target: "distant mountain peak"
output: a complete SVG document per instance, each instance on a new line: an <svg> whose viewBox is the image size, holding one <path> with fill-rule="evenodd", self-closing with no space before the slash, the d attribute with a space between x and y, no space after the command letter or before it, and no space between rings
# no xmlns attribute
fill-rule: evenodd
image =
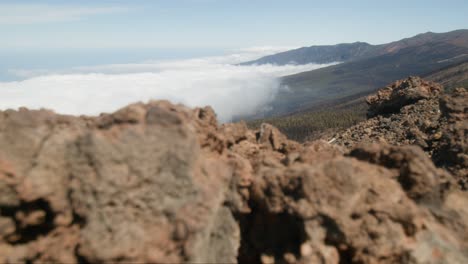
<svg viewBox="0 0 468 264"><path fill-rule="evenodd" d="M345 62L358 60L386 54L393 53L405 48L423 45L429 43L447 43L456 46L468 48L468 29L462 29L444 33L436 33L430 31L389 43L378 45L372 45L366 42L358 41L351 43L342 43L334 45L324 45L304 47L267 56L254 61L243 63L244 65L259 64L274 64L281 65L290 64L293 60L297 64L306 64L313 63L322 64L336 62Z"/></svg>

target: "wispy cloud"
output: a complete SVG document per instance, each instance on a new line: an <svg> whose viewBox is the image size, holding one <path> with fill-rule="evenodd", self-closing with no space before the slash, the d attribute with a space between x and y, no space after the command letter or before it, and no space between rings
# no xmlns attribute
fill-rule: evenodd
<svg viewBox="0 0 468 264"><path fill-rule="evenodd" d="M0 4L0 25L24 25L42 23L46 23L70 21L75 21L98 15L119 13L128 11L128 8L111 6L112 7L100 7L68 6L57 6L38 4Z"/></svg>

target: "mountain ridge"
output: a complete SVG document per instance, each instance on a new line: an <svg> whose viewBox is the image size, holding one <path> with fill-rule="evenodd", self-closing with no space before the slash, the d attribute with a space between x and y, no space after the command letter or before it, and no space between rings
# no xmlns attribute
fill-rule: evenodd
<svg viewBox="0 0 468 264"><path fill-rule="evenodd" d="M346 62L385 54L395 52L407 47L420 45L429 42L446 42L457 46L468 47L468 29L461 29L448 32L440 33L429 32L418 34L414 36L391 42L382 44L374 45L364 42L359 41L351 43L341 43L333 45L319 45L299 48L270 55L254 60L243 63L240 65L269 64L275 64L279 65L292 64L304 64L313 63L322 64L336 62Z"/></svg>
<svg viewBox="0 0 468 264"><path fill-rule="evenodd" d="M371 44L364 42L354 42L352 43L344 43L333 45L327 45L304 47L267 56L261 58L250 62L241 63L241 65L268 64L276 64L280 65L291 64L303 64L312 63L323 64L337 62L348 61L355 57L365 56L375 48Z"/></svg>

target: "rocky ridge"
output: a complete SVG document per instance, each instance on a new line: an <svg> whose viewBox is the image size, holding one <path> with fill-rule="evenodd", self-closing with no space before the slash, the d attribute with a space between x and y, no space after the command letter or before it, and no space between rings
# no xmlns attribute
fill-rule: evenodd
<svg viewBox="0 0 468 264"><path fill-rule="evenodd" d="M378 128L387 116L378 116L366 121L372 128L368 138L347 137L362 128L352 128L333 144L323 140L301 144L289 140L271 125L263 124L258 131L249 130L244 123L218 125L213 111L209 108L191 109L164 101L130 105L112 114L104 114L98 117L77 117L57 115L49 111L11 110L0 112L0 258L1 263L38 263L42 262L83 263L105 262L202 263L468 263L468 193L461 190L457 181L466 168L466 91L458 89L455 95L435 95L403 107L398 111L411 115L422 104L433 107L432 122L423 132L417 116L413 124L421 133L434 130L443 133L438 139L420 137L429 147L411 145L417 140L403 141L403 132L378 140L372 135ZM451 173L437 166L449 164L445 157L450 157ZM441 115L436 110L436 104L440 105ZM357 141L372 143L360 146Z"/></svg>
<svg viewBox="0 0 468 264"><path fill-rule="evenodd" d="M466 190L468 186L468 146L466 141L468 130L468 92L463 88L459 88L448 94L444 93L442 88L439 84L423 80L418 77L411 77L407 79L398 81L384 88L367 98L369 109L368 113L369 119L337 134L335 143L349 149L363 142L380 142L398 146L411 145L416 145L423 149L436 165L446 169L455 175L462 188Z"/></svg>

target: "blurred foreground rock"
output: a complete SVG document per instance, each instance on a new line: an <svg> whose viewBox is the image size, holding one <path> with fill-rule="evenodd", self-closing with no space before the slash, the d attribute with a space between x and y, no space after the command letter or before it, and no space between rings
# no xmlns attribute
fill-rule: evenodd
<svg viewBox="0 0 468 264"><path fill-rule="evenodd" d="M10 110L0 113L0 263L40 263L44 262L81 263L119 262L124 263L346 263L468 263L468 193L461 190L456 178L448 171L436 167L428 155L419 146L398 146L389 140L367 145L349 144L330 144L324 140L302 144L287 139L273 126L264 123L258 131L251 131L242 123L218 125L214 113L210 108L192 109L162 101L145 104L133 104L114 113L93 117L61 116L48 111ZM436 127L442 133L434 153L449 153L455 172L466 170L466 136L466 92L460 90L457 95L442 97L444 122L437 112ZM415 142L406 142L398 145L408 145Z"/></svg>

